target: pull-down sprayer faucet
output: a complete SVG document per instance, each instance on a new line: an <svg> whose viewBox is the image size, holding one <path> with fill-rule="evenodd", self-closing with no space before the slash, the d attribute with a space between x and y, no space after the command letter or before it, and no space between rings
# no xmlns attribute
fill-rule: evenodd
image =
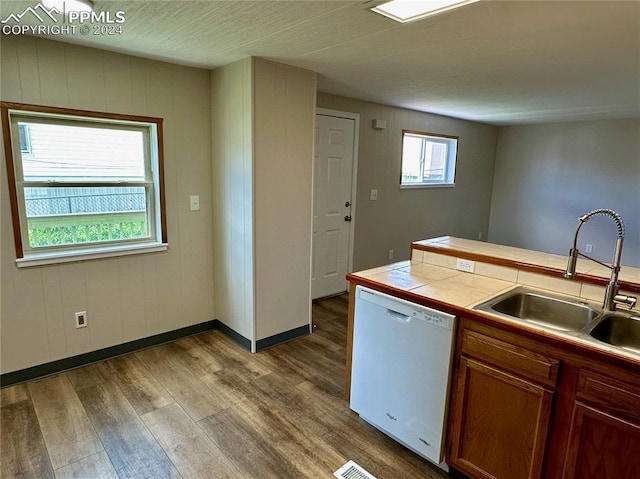
<svg viewBox="0 0 640 479"><path fill-rule="evenodd" d="M632 308L636 302L636 298L631 296L619 295L618 276L621 266L621 260L624 236L625 232L623 221L619 214L612 210L608 209L596 209L580 217L578 225L576 229L572 247L570 250L568 264L564 274L564 278L573 279L576 277L576 268L578 256L581 256L604 266L611 270L610 280L606 288L603 304L604 311L614 311L617 303L625 304ZM581 253L578 249L577 242L579 231L583 224L596 215L605 215L610 217L615 221L618 231L613 262L611 266L594 259Z"/></svg>

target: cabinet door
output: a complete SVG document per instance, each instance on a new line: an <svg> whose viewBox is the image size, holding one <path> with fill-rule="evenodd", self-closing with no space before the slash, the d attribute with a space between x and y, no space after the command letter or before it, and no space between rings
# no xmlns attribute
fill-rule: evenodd
<svg viewBox="0 0 640 479"><path fill-rule="evenodd" d="M473 478L490 479L529 479L541 477L551 409L553 393L540 386L462 355L452 410L451 450L448 460L449 464Z"/></svg>
<svg viewBox="0 0 640 479"><path fill-rule="evenodd" d="M576 401L572 420L569 444L563 479L640 479L640 429L640 425L632 423Z"/></svg>

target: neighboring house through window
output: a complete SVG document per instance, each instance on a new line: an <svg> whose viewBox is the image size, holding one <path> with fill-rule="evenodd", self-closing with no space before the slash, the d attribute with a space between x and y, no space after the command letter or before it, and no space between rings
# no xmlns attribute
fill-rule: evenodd
<svg viewBox="0 0 640 479"><path fill-rule="evenodd" d="M434 134L407 130L403 130L401 178L401 188L412 187L445 186L453 186L455 182L455 171L458 137Z"/></svg>
<svg viewBox="0 0 640 479"><path fill-rule="evenodd" d="M2 103L2 116L7 160L18 266L131 253L148 250L166 249L166 234L162 186L162 119L109 114L16 104Z"/></svg>

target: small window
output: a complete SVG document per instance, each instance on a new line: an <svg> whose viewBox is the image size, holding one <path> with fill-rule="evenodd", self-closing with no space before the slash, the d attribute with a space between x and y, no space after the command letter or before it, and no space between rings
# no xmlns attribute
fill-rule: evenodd
<svg viewBox="0 0 640 479"><path fill-rule="evenodd" d="M4 131L18 264L35 260L49 262L76 260L78 256L107 256L167 244L163 217L161 119L119 115L2 103L3 126L11 131L9 137Z"/></svg>
<svg viewBox="0 0 640 479"><path fill-rule="evenodd" d="M401 187L450 186L454 186L458 137L403 130L401 178Z"/></svg>
<svg viewBox="0 0 640 479"><path fill-rule="evenodd" d="M19 131L20 143L20 148L22 155L27 155L31 154L31 139L29 130L28 125L24 124L19 124L18 127Z"/></svg>

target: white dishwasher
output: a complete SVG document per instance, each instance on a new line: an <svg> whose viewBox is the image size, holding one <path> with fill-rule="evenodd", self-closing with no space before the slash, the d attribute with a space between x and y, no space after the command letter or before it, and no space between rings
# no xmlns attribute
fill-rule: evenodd
<svg viewBox="0 0 640 479"><path fill-rule="evenodd" d="M418 454L445 469L444 456L445 427L455 326L455 316L381 293L361 286L356 286L350 407L365 420Z"/></svg>

